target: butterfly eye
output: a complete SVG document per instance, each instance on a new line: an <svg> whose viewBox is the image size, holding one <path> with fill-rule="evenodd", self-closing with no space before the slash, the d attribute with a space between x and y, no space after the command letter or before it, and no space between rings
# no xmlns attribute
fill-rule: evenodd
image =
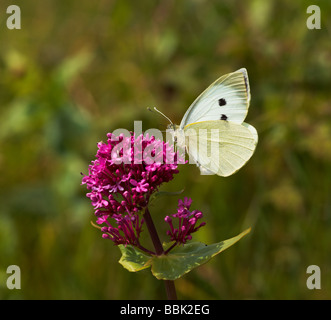
<svg viewBox="0 0 331 320"><path fill-rule="evenodd" d="M223 106L226 105L226 100L223 98L219 99L218 102L219 106Z"/></svg>

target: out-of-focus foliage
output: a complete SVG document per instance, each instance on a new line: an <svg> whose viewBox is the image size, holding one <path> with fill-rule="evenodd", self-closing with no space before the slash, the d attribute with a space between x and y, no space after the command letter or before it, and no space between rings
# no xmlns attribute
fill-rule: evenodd
<svg viewBox="0 0 331 320"><path fill-rule="evenodd" d="M110 241L102 239L99 231L90 225L93 211L81 182L80 172L86 173L88 164L94 157L97 142L106 139L106 133L118 128L133 130L133 120L143 120L143 129L154 128L165 129L166 120L147 111L146 107L156 106L177 123L196 96L222 74L246 67L250 78L252 99L247 121L256 127L259 134L259 143L255 154L245 167L231 177L201 176L194 165L181 166L179 175L163 189L175 192L185 187L184 196L193 197L192 208L201 210L205 215L206 226L197 233L195 240L212 243L231 237L250 226L252 232L236 245L208 263L176 281L179 299L331 299L331 261L330 256L331 234L331 98L331 1L318 1L322 16L321 30L308 30L306 25L308 1L260 0L128 1L23 1L19 3L22 17L21 30L8 30L6 26L6 8L13 3L9 0L2 0L0 6L0 299L165 299L163 282L155 279L148 270L131 274L119 264L120 252ZM165 232L164 216L176 210L177 197L163 197L150 209L162 238ZM22 290L9 290L6 286L6 268L13 263L21 268ZM321 268L321 290L308 290L306 286L306 268L313 263Z"/></svg>

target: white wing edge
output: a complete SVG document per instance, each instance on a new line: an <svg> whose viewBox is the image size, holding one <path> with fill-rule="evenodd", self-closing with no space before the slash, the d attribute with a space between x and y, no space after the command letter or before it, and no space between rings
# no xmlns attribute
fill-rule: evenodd
<svg viewBox="0 0 331 320"><path fill-rule="evenodd" d="M247 128L252 134L255 140L255 146L258 142L258 134L256 128L251 125L247 123L243 122L241 125Z"/></svg>
<svg viewBox="0 0 331 320"><path fill-rule="evenodd" d="M199 164L197 164L198 167L200 171L201 176L202 175L216 175L216 173L206 168Z"/></svg>
<svg viewBox="0 0 331 320"><path fill-rule="evenodd" d="M251 98L250 89L248 74L247 69L245 68L241 68L238 70L234 72L242 72L243 74L246 88L248 104L249 106Z"/></svg>

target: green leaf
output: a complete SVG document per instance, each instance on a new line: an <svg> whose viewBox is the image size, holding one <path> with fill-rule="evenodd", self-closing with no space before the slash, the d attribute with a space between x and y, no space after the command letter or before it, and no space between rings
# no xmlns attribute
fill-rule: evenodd
<svg viewBox="0 0 331 320"><path fill-rule="evenodd" d="M250 228L230 239L217 243L211 245L207 245L200 242L194 242L183 245L180 245L171 250L167 255L154 256L147 255L130 245L125 246L121 245L118 246L122 252L122 256L119 262L122 266L131 272L136 272L147 268L151 266L151 271L156 278L160 280L174 280L179 278L193 269L207 262L213 257L233 245L243 237L250 232ZM164 248L170 247L171 243L164 244Z"/></svg>
<svg viewBox="0 0 331 320"><path fill-rule="evenodd" d="M144 269L150 267L148 266L150 265L146 263L151 259L151 256L146 255L142 253L131 245L123 246L125 245L120 245L118 246L122 252L122 256L119 262L124 268L131 272L136 272Z"/></svg>
<svg viewBox="0 0 331 320"><path fill-rule="evenodd" d="M207 262L213 257L233 245L243 237L250 232L250 228L230 239L217 243L211 245L207 245L199 242L195 242L175 247L168 255L153 256L150 263L152 268L152 273L157 279L168 280L174 280L179 278L193 269Z"/></svg>

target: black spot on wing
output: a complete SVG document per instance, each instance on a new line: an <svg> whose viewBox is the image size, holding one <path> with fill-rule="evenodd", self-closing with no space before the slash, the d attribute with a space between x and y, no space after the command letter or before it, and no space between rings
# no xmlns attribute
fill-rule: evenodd
<svg viewBox="0 0 331 320"><path fill-rule="evenodd" d="M226 105L226 100L223 98L219 99L218 102L219 106L223 106Z"/></svg>
<svg viewBox="0 0 331 320"><path fill-rule="evenodd" d="M227 120L228 118L225 114L221 114L220 120Z"/></svg>

